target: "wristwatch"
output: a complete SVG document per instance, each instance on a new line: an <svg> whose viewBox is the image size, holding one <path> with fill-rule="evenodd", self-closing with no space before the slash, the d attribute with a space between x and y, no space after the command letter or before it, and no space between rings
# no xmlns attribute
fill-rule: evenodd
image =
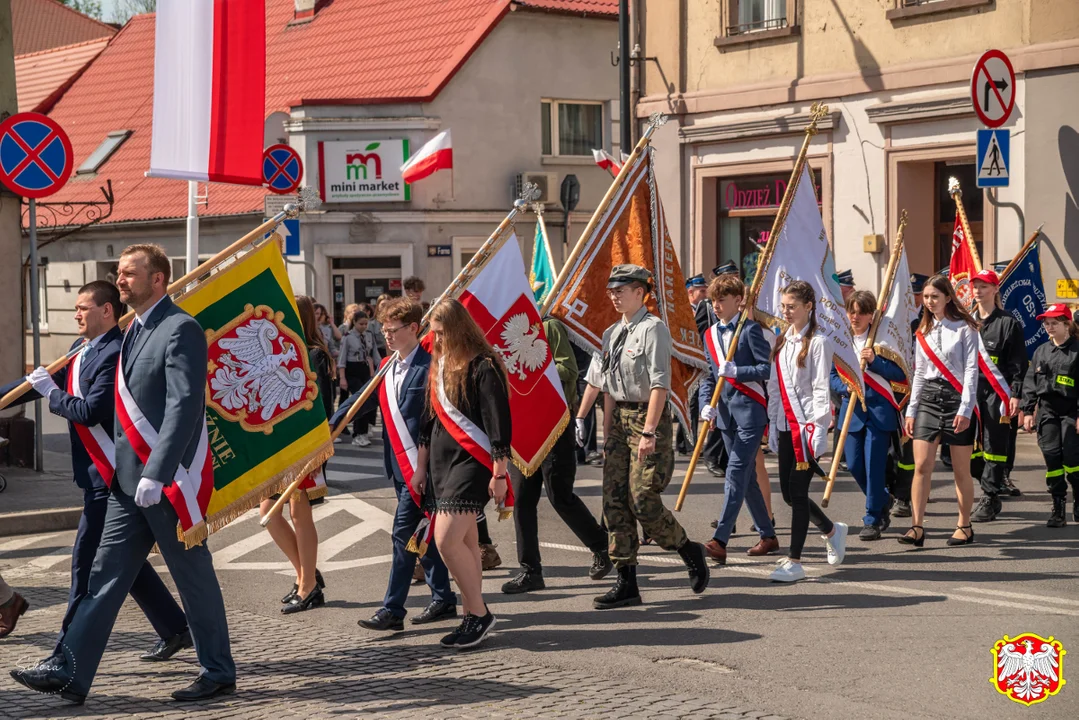
<svg viewBox="0 0 1079 720"><path fill-rule="evenodd" d="M655 438L655 432L644 431L640 434L645 438Z"/></svg>

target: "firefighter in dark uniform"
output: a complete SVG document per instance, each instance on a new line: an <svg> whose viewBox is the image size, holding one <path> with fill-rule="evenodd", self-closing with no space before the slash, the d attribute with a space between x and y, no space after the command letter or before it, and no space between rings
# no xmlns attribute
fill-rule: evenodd
<svg viewBox="0 0 1079 720"><path fill-rule="evenodd" d="M976 304L973 315L981 324L980 331L982 342L989 356L1007 385L1011 396L1005 413L1001 412L1002 401L984 371L980 372L977 396L981 424L980 431L981 447L976 449L971 458L971 474L981 485L983 496L972 513L971 521L984 522L994 520L1002 507L1001 496L1011 496L1005 485L1005 472L1011 441L1011 417L1016 415L1028 362L1025 347L1025 340L1021 324L1011 315L1002 310L999 303L999 278L993 270L984 269L971 278Z"/></svg>
<svg viewBox="0 0 1079 720"><path fill-rule="evenodd" d="M583 420L602 391L604 395L604 419L603 514L609 535L609 555L619 573L615 586L607 593L594 599L594 608L607 609L642 603L636 579L639 522L647 535L664 549L677 551L687 566L692 591L699 594L708 586L709 572L702 544L689 540L683 527L663 504L661 494L673 478L674 456L671 410L667 402L671 381L671 338L667 327L648 311L645 301L652 288L652 276L645 268L624 263L611 269L606 293L622 317L603 334L601 354L593 358L587 374L587 385L577 413L578 445L584 440Z"/></svg>
<svg viewBox="0 0 1079 720"><path fill-rule="evenodd" d="M1046 481L1053 505L1047 527L1056 528L1066 527L1066 492L1070 483L1073 495L1073 520L1079 523L1079 329L1065 304L1054 304L1036 318L1043 323L1049 337L1035 352L1023 386L1021 409L1021 421L1026 432L1037 432L1039 445L1046 464Z"/></svg>

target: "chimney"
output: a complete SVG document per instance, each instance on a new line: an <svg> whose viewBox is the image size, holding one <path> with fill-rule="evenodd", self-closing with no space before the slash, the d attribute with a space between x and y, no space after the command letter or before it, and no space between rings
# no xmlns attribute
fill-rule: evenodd
<svg viewBox="0 0 1079 720"><path fill-rule="evenodd" d="M317 0L294 0L294 5L295 9L294 16L294 20L309 20L315 15Z"/></svg>

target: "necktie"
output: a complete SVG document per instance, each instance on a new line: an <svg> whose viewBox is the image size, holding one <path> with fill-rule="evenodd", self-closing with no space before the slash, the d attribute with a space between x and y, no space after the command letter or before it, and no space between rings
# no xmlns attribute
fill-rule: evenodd
<svg viewBox="0 0 1079 720"><path fill-rule="evenodd" d="M125 358L129 355L142 328L141 322L137 319L134 319L125 337L124 348L123 347Z"/></svg>
<svg viewBox="0 0 1079 720"><path fill-rule="evenodd" d="M613 363L617 362L622 352L629 330L628 326L624 326L620 331L619 335L615 339L607 356L603 361L601 368L602 372L606 373Z"/></svg>

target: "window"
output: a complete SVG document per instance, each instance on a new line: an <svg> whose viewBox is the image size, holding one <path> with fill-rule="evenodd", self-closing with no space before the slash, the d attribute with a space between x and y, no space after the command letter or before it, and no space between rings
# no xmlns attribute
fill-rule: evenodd
<svg viewBox="0 0 1079 720"><path fill-rule="evenodd" d="M976 187L976 167L974 163L937 162L934 169L936 193L936 201L937 241L935 251L935 268L944 268L950 261L956 209L955 201L948 192L949 179L953 177L959 180L963 205L979 257L984 259L984 191Z"/></svg>
<svg viewBox="0 0 1079 720"><path fill-rule="evenodd" d="M945 13L950 11L965 10L971 9L992 4L994 0L892 0L892 8L886 11L886 18L890 20L904 20L910 18L937 13Z"/></svg>
<svg viewBox="0 0 1079 720"><path fill-rule="evenodd" d="M47 264L39 264L38 271L39 317L40 332L45 333L49 332L48 321L47 284ZM30 270L28 266L24 268L25 328L26 332L32 332L31 294L30 279Z"/></svg>
<svg viewBox="0 0 1079 720"><path fill-rule="evenodd" d="M715 45L720 48L771 39L788 37L798 35L800 30L797 24L797 0L723 0L720 4L720 22L723 33L715 39Z"/></svg>
<svg viewBox="0 0 1079 720"><path fill-rule="evenodd" d="M593 149L604 147L603 130L603 104L599 102L570 102L550 100L544 100L541 104L541 131L543 156L591 156Z"/></svg>
<svg viewBox="0 0 1079 720"><path fill-rule="evenodd" d="M738 8L737 25L728 28L729 35L775 29L785 27L787 23L786 10L786 0L738 0Z"/></svg>
<svg viewBox="0 0 1079 720"><path fill-rule="evenodd" d="M131 130L121 130L108 133L105 139L77 169L75 174L94 174L131 134Z"/></svg>

